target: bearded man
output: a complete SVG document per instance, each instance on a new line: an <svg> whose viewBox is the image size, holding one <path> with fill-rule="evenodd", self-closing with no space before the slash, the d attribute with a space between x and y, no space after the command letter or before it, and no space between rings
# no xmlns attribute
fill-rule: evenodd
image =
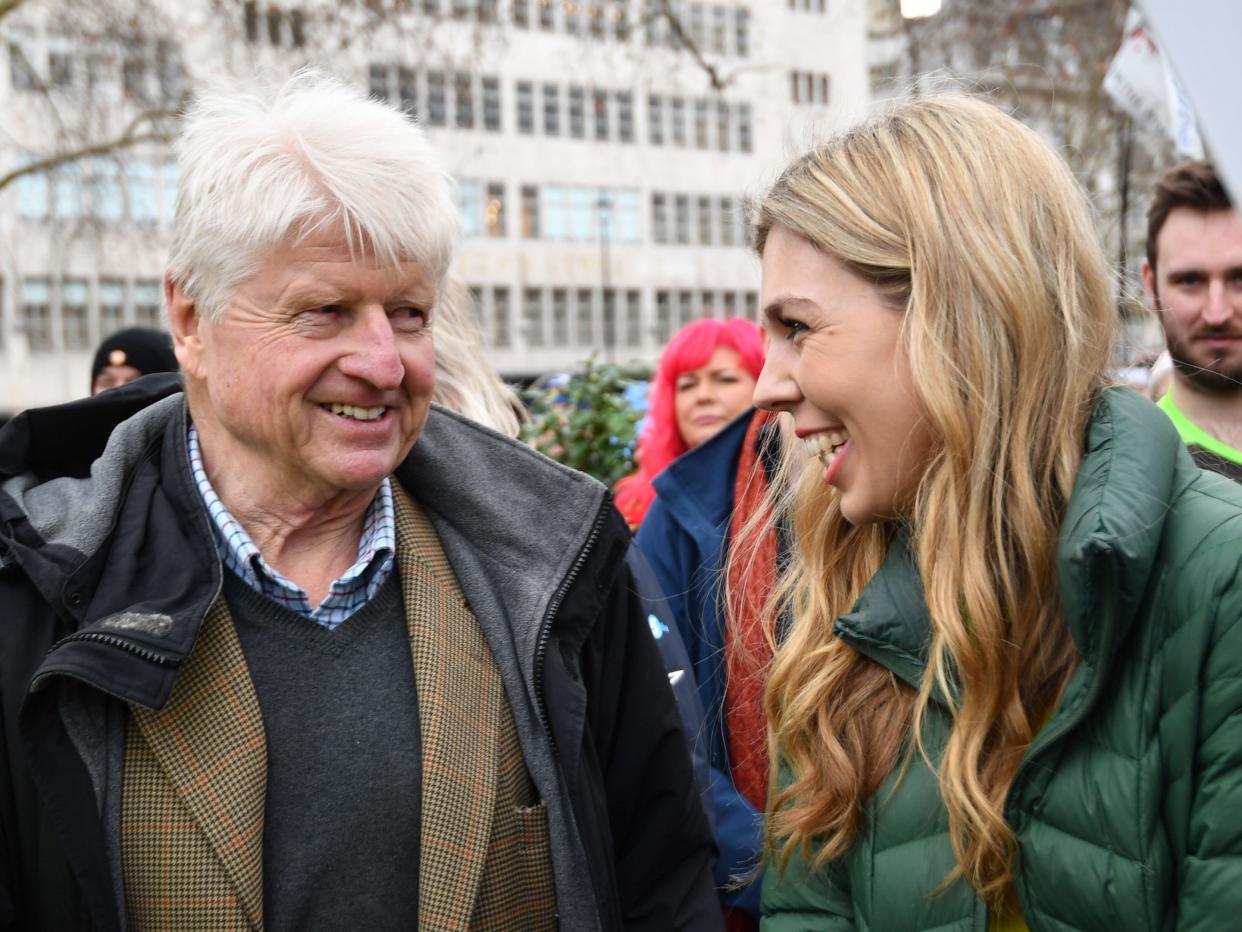
<svg viewBox="0 0 1242 932"><path fill-rule="evenodd" d="M1183 163L1167 171L1158 182L1148 214L1147 259L1142 269L1146 295L1161 323L1174 368L1171 386L1158 403L1173 421L1198 465L1242 482L1242 220L1211 164L1202 160Z"/></svg>

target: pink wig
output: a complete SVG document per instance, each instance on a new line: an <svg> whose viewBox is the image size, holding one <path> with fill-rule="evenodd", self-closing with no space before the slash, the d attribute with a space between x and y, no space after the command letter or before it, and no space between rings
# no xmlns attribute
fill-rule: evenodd
<svg viewBox="0 0 1242 932"><path fill-rule="evenodd" d="M648 418L636 445L637 470L617 483L615 503L632 528L639 525L655 495L651 480L671 462L688 449L677 427L675 405L676 382L680 375L704 366L718 347L726 347L738 352L743 367L757 379L763 366L764 357L761 331L757 324L741 318L718 319L704 318L688 323L671 339L662 352L650 392Z"/></svg>

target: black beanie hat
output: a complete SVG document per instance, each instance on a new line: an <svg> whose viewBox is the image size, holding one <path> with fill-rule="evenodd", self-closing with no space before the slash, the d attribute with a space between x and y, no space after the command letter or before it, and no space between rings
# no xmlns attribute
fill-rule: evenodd
<svg viewBox="0 0 1242 932"><path fill-rule="evenodd" d="M91 368L91 381L92 387L99 373L108 365L130 365L144 375L165 372L177 372L179 368L174 352L170 335L165 332L147 328L133 327L116 332L103 341L96 352Z"/></svg>

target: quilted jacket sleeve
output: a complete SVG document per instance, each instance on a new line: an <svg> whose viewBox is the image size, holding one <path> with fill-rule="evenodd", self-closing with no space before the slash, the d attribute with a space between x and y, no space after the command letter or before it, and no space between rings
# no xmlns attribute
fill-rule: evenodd
<svg viewBox="0 0 1242 932"><path fill-rule="evenodd" d="M1180 932L1198 932L1231 926L1242 913L1242 763L1242 568L1234 551L1230 579L1220 591L1210 629L1211 640L1201 668L1199 725L1196 737L1195 783L1190 814L1186 854L1182 865L1176 929Z"/></svg>
<svg viewBox="0 0 1242 932"><path fill-rule="evenodd" d="M848 875L842 861L835 862L823 870L812 873L800 853L796 853L783 873L770 864L764 874L762 892L762 913L761 932L853 932L856 928Z"/></svg>

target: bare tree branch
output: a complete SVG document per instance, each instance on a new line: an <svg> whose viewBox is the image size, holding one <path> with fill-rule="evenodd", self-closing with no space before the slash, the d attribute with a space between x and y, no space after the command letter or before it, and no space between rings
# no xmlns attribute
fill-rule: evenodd
<svg viewBox="0 0 1242 932"><path fill-rule="evenodd" d="M690 54L694 61L706 74L712 90L723 91L730 80L722 76L718 68L705 57L702 51L688 33L678 14L673 11L670 0L660 0L659 15L666 20L676 39Z"/></svg>

